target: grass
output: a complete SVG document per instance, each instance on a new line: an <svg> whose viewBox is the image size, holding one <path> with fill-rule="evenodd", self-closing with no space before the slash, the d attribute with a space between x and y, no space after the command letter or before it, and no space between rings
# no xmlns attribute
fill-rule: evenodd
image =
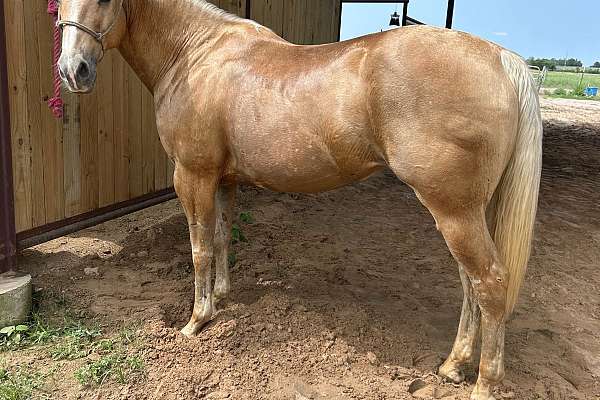
<svg viewBox="0 0 600 400"><path fill-rule="evenodd" d="M88 361L75 372L75 377L82 386L98 386L111 379L122 384L127 382L134 378L138 378L142 377L145 369L143 360L138 353L141 346L136 330L132 328L124 329L115 337L104 339L96 342L93 351L95 358Z"/></svg>
<svg viewBox="0 0 600 400"><path fill-rule="evenodd" d="M10 369L6 367L0 367L0 400L27 400L32 398L35 392L37 400L47 398L42 394L37 392L44 384L47 376L38 372L32 372L20 367Z"/></svg>
<svg viewBox="0 0 600 400"><path fill-rule="evenodd" d="M588 86L593 86L600 87L600 74L584 74L582 80L582 74L578 73L564 72L549 71L544 84L544 88L553 88L557 89L557 93L549 96L554 97L577 99L585 99L600 100L598 97L594 98L578 95L576 93Z"/></svg>
<svg viewBox="0 0 600 400"><path fill-rule="evenodd" d="M121 350L109 353L102 356L96 360L88 362L75 372L75 377L82 386L97 386L102 384L111 379L119 383L123 384L127 382L133 377L141 376L144 371L144 364L142 359L136 355L126 355L128 354Z"/></svg>
<svg viewBox="0 0 600 400"><path fill-rule="evenodd" d="M72 378L85 387L95 387L109 381L122 383L141 378L144 373L144 363L140 354L144 342L139 336L139 327L135 326L123 329L115 334L105 335L97 322L82 314L73 312L61 297L57 299L44 299L42 308L39 299L35 312L29 322L18 329L10 329L0 336L0 352L10 352L10 356L18 365L21 358L26 359L34 352L36 357L45 356L53 362L74 362L77 369ZM34 370L35 363L25 369L16 365L0 367L0 400L15 400L35 398L44 398L41 389L47 376Z"/></svg>
<svg viewBox="0 0 600 400"><path fill-rule="evenodd" d="M88 354L82 350L102 334L100 330L97 326L87 326L80 320L75 319L72 315L65 315L61 323L56 322L52 323L38 313L34 313L28 325L20 325L22 328L18 337L15 335L4 335L0 336L0 352L7 351L21 350L38 345L45 345L52 344L49 349L50 356L56 360L81 358Z"/></svg>

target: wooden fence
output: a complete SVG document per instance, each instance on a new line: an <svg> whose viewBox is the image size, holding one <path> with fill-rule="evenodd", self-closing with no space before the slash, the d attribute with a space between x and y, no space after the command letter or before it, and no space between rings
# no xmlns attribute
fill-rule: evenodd
<svg viewBox="0 0 600 400"><path fill-rule="evenodd" d="M5 17L10 106L16 228L18 232L23 232L106 206L132 199L172 186L173 167L167 159L156 130L152 97L117 51L110 51L99 66L97 87L93 94L80 96L63 91L65 103L65 114L62 120L54 119L45 103L52 92L51 66L52 24L44 0L7 0L5 4ZM300 44L316 44L338 40L341 6L340 0L214 0L215 4L226 10L241 16L249 16L291 41Z"/></svg>

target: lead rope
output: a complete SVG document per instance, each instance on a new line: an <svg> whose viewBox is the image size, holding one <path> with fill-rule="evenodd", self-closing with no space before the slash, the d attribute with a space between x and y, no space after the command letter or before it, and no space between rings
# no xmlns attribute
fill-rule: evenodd
<svg viewBox="0 0 600 400"><path fill-rule="evenodd" d="M56 24L58 17L58 0L48 0L48 6L47 10L48 14L52 15L54 24L54 38L53 36L54 43L52 55L53 63L53 97L48 100L48 105L53 114L56 118L62 118L63 114L63 101L61 97L61 79L59 74L58 63L61 51L61 33L60 29Z"/></svg>

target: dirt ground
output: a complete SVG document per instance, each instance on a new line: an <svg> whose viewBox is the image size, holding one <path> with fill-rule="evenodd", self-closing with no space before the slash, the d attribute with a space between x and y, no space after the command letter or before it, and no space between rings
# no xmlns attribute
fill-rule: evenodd
<svg viewBox="0 0 600 400"><path fill-rule="evenodd" d="M219 313L197 338L187 339L177 332L186 323L192 308L193 279L187 228L182 209L176 200L25 251L20 259L21 268L32 273L37 289L61 291L81 309L98 317L110 330L141 319L147 344L143 354L147 375L142 381L126 384L108 383L96 389L83 389L70 376L68 364L57 364L65 373L56 385L54 398L137 399L410 399L415 388L421 398L468 399L477 368L470 369L467 382L459 386L442 382L434 373L450 349L455 335L463 295L455 263L435 227L434 221L410 189L387 172L361 183L321 195L278 194L254 188L242 188L236 211L252 213L254 223L239 223L247 241L235 244L236 262L232 270L233 289L230 299L221 304ZM520 303L506 330L506 379L497 391L498 399L600 399L600 102L542 99L545 121L545 151L538 223L534 249ZM34 362L52 364L42 353ZM91 272L85 268L98 268L98 276Z"/></svg>

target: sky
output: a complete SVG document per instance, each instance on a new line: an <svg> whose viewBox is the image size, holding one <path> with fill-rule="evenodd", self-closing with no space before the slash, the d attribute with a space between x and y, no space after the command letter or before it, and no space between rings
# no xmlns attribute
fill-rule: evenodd
<svg viewBox="0 0 600 400"><path fill-rule="evenodd" d="M454 29L469 32L497 43L520 54L526 58L531 56L539 58L579 58L587 67L600 59L600 0L455 0ZM347 3L343 5L341 35L342 40L387 29L391 15L397 7L393 4ZM412 0L409 4L409 16L431 25L445 26L447 0ZM398 7L398 13L402 13L401 3Z"/></svg>

